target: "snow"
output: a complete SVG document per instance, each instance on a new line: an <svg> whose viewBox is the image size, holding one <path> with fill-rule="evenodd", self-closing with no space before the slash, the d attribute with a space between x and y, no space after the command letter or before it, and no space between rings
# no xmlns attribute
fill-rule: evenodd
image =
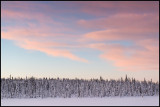
<svg viewBox="0 0 160 107"><path fill-rule="evenodd" d="M96 98L43 98L45 99L40 98L36 98L20 99L15 98L13 99L1 99L1 106L158 106L159 104L159 96L146 96L144 97L114 97Z"/></svg>

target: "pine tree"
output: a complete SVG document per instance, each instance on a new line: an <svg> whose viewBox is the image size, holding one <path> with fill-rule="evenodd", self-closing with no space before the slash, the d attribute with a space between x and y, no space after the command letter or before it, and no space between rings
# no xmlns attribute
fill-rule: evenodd
<svg viewBox="0 0 160 107"><path fill-rule="evenodd" d="M35 98L42 97L40 98L53 97L61 97L65 98L76 97L99 97L120 96L120 97L127 96L150 96L159 95L159 84L158 82L146 81L144 78L144 81L138 81L132 78L133 79L128 78L126 74L125 80L124 81L122 77L120 80L104 80L101 76L100 79L92 79L88 80L80 79L62 79L56 78L58 79L48 78L50 79L46 78L40 79L42 78L37 79L33 77L29 78L26 77L25 79L19 78L14 78L10 76L9 78L1 78L1 98Z"/></svg>

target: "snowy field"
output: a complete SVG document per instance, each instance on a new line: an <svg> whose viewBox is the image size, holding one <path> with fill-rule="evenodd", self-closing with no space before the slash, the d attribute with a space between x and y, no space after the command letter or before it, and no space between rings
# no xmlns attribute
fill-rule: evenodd
<svg viewBox="0 0 160 107"><path fill-rule="evenodd" d="M116 97L98 98L51 98L39 99L41 98L35 99L1 99L1 106L158 106L159 104L159 96L152 96L150 97L125 97L119 98L121 97Z"/></svg>

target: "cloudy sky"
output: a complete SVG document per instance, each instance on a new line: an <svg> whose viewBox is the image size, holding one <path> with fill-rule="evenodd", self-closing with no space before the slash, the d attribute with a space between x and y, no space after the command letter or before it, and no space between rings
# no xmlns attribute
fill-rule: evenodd
<svg viewBox="0 0 160 107"><path fill-rule="evenodd" d="M68 2L60 1L39 1L27 1L29 2L21 1L2 1L1 4L1 42L1 68L1 77L9 77L10 74L15 77L21 77L30 76L41 77L80 78L88 79L91 78L99 78L99 76L110 79L111 78L118 79L121 77L125 77L126 73L130 77L134 77L139 80L143 80L145 78L148 80L153 79L153 81L159 81L159 2L151 1L131 1L127 2L109 1L99 1L77 2L72 1Z"/></svg>

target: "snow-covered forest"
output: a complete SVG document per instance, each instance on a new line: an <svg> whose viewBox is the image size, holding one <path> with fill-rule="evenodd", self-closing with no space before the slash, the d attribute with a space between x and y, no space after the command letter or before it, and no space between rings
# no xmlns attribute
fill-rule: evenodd
<svg viewBox="0 0 160 107"><path fill-rule="evenodd" d="M133 78L131 79L126 76L125 79L122 78L118 80L106 80L101 77L98 79L92 79L88 80L80 79L69 79L63 78L65 79L55 78L34 78L34 77L22 79L23 78L12 78L14 77L6 78L1 78L1 98L37 98L58 97L68 98L73 97L103 97L118 96L122 97L123 96L154 96L159 95L159 83L157 82L147 81L144 78L144 81L140 81L136 80Z"/></svg>

